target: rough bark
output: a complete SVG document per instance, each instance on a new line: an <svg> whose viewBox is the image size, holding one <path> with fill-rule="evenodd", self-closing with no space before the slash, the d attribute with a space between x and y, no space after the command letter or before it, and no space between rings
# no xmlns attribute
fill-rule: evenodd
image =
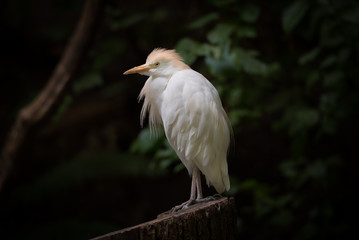
<svg viewBox="0 0 359 240"><path fill-rule="evenodd" d="M101 0L86 0L83 11L78 23L62 57L56 67L43 90L41 92L31 103L20 111L16 119L14 124L10 130L1 154L0 165L0 192L1 190L10 170L14 159L22 144L25 137L32 126L37 123L46 116L62 94L66 86L78 67L81 57L85 51L85 47L88 42L99 11Z"/></svg>
<svg viewBox="0 0 359 240"><path fill-rule="evenodd" d="M141 240L157 239L186 240L194 239L199 240L206 240L210 239L215 240L230 240L235 239L236 218L234 198L222 198L217 200L194 205L187 209L174 214L169 214L165 213L160 215L157 219L101 236L97 237L91 240L122 240L126 239Z"/></svg>

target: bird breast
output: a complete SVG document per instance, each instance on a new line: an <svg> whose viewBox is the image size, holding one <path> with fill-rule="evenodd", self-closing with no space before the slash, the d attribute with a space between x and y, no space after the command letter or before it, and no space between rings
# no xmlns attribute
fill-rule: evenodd
<svg viewBox="0 0 359 240"><path fill-rule="evenodd" d="M142 126L147 112L149 112L149 125L152 130L158 125L162 124L162 120L160 110L162 107L163 98L163 94L166 88L168 82L168 78L160 77L149 77L141 91L139 96L139 100L144 99L143 106L141 112L141 124Z"/></svg>

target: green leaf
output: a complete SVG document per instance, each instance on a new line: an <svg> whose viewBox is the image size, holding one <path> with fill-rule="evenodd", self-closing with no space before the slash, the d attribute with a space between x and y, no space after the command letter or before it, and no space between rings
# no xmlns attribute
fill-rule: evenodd
<svg viewBox="0 0 359 240"><path fill-rule="evenodd" d="M156 146L159 143L160 139L155 137L151 137L151 133L149 128L144 128L140 133L136 139L132 144L129 151L133 153L146 154L154 150Z"/></svg>
<svg viewBox="0 0 359 240"><path fill-rule="evenodd" d="M249 74L258 75L266 75L268 72L268 65L259 60L254 57L254 52L248 51L246 51L242 49L236 49L238 50L233 52L235 52L237 63L242 66L245 72Z"/></svg>
<svg viewBox="0 0 359 240"><path fill-rule="evenodd" d="M335 71L333 72L332 72L325 74L323 84L326 87L339 87L337 86L341 83L340 82L344 77L344 76L343 72L339 71Z"/></svg>
<svg viewBox="0 0 359 240"><path fill-rule="evenodd" d="M242 95L243 97L243 92L241 88L237 87L233 88L231 88L229 93L228 100L227 100L229 105L233 107L239 106L240 102L241 104Z"/></svg>
<svg viewBox="0 0 359 240"><path fill-rule="evenodd" d="M298 0L294 2L291 5L285 9L282 16L282 24L283 30L287 33L291 32L297 25L304 16L307 11L309 7L308 1L304 0Z"/></svg>
<svg viewBox="0 0 359 240"><path fill-rule="evenodd" d="M201 44L191 39L187 38L182 38L177 44L175 48L178 53L182 56L185 62L189 65L191 65L197 58L199 54L198 53L198 49L199 49Z"/></svg>
<svg viewBox="0 0 359 240"><path fill-rule="evenodd" d="M255 38L257 37L257 33L254 27L248 26L243 26L239 27L236 31L236 36L238 36L240 38Z"/></svg>
<svg viewBox="0 0 359 240"><path fill-rule="evenodd" d="M55 114L54 115L53 119L52 120L56 122L56 121L60 120L60 119L63 114L72 103L73 101L73 97L72 99L71 95L66 95L62 101Z"/></svg>
<svg viewBox="0 0 359 240"><path fill-rule="evenodd" d="M268 69L266 64L259 60L254 58L246 58L246 60L242 62L243 67L246 72L250 74L257 75L264 75L266 74Z"/></svg>
<svg viewBox="0 0 359 240"><path fill-rule="evenodd" d="M219 17L220 16L216 13L210 13L201 17L190 24L188 28L193 30L194 29L200 28L203 27L209 23L213 21L218 19Z"/></svg>
<svg viewBox="0 0 359 240"><path fill-rule="evenodd" d="M287 90L288 91L283 91L279 92L273 96L273 99L269 102L268 103L267 107L267 111L272 112L278 111L285 107L288 102L294 97L298 94L297 93L293 91ZM276 123L272 124L275 125Z"/></svg>
<svg viewBox="0 0 359 240"><path fill-rule="evenodd" d="M254 23L258 18L260 14L260 7L256 5L252 4L249 4L244 7L242 12L241 15L241 19L245 22L250 23Z"/></svg>
<svg viewBox="0 0 359 240"><path fill-rule="evenodd" d="M293 122L292 122L289 130L291 134L297 133L310 127L314 126L319 120L319 114L317 110L316 109L306 108L302 108L304 109L299 109L295 111L294 116Z"/></svg>
<svg viewBox="0 0 359 240"><path fill-rule="evenodd" d="M320 72L318 70L314 70L310 72L309 72L308 76L306 80L306 86L309 90L315 83L317 83L320 78Z"/></svg>
<svg viewBox="0 0 359 240"><path fill-rule="evenodd" d="M322 163L324 162L318 161L316 161L308 166L307 171L310 177L311 176L317 178L324 178L326 173L326 165Z"/></svg>
<svg viewBox="0 0 359 240"><path fill-rule="evenodd" d="M239 190L240 183L239 179L235 176L231 176L233 175L229 176L231 185L231 188L230 189L226 194L230 196L234 196L234 195L238 194L238 193L240 189Z"/></svg>
<svg viewBox="0 0 359 240"><path fill-rule="evenodd" d="M231 71L238 71L238 67L237 69L234 58L235 57L231 54L226 53L222 53L222 55L219 59L212 57L206 57L205 59L205 63L209 66L212 73L212 74L217 75L227 75L225 74Z"/></svg>
<svg viewBox="0 0 359 240"><path fill-rule="evenodd" d="M286 177L290 179L296 177L299 171L298 170L298 166L299 162L293 161L285 161L279 165L279 168L282 174Z"/></svg>
<svg viewBox="0 0 359 240"><path fill-rule="evenodd" d="M324 93L326 94L322 94L322 95L320 98L319 108L322 112L327 113L332 113L338 106L338 97L336 93Z"/></svg>
<svg viewBox="0 0 359 240"><path fill-rule="evenodd" d="M322 61L320 66L323 68L327 68L332 66L332 65L336 63L337 59L337 56L335 55L330 55L327 57Z"/></svg>
<svg viewBox="0 0 359 240"><path fill-rule="evenodd" d="M273 124L273 128L275 129L279 129L285 127L288 129L288 132L290 136L296 135L295 141L296 139L298 144L301 140L298 136L299 133L305 133L304 131L312 127L319 122L319 113L317 109L300 106L294 107L296 106L292 106L292 107L287 109L282 118L280 121Z"/></svg>
<svg viewBox="0 0 359 240"><path fill-rule="evenodd" d="M83 76L79 79L73 82L72 88L73 92L77 94L103 84L103 79L101 75L99 73L95 72L94 73L90 73Z"/></svg>
<svg viewBox="0 0 359 240"><path fill-rule="evenodd" d="M185 166L181 163L179 163L174 167L173 172L176 173L177 173L183 170L185 170Z"/></svg>
<svg viewBox="0 0 359 240"><path fill-rule="evenodd" d="M240 183L238 187L239 191L245 191L259 189L261 188L261 183L259 182L255 179L247 179L245 180Z"/></svg>
<svg viewBox="0 0 359 240"><path fill-rule="evenodd" d="M164 158L166 159L162 159L159 164L159 169L162 170L167 170L169 167L173 162L173 160L169 158Z"/></svg>
<svg viewBox="0 0 359 240"><path fill-rule="evenodd" d="M114 58L124 51L125 47L125 43L121 40L115 39L110 39L106 41L102 42L96 51L93 63L93 70L99 72L109 65Z"/></svg>
<svg viewBox="0 0 359 240"><path fill-rule="evenodd" d="M302 65L306 64L314 60L318 55L320 51L320 48L316 47L318 48L315 48L310 51L303 54L299 59L299 64Z"/></svg>
<svg viewBox="0 0 359 240"><path fill-rule="evenodd" d="M233 32L236 29L234 25L225 23L220 23L216 25L214 29L207 34L207 38L210 43L215 44L221 44L221 43L229 41L230 37L230 36Z"/></svg>

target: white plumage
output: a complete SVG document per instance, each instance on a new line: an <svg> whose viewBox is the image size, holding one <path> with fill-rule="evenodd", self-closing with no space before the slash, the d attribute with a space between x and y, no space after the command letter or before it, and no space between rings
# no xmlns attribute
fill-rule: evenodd
<svg viewBox="0 0 359 240"><path fill-rule="evenodd" d="M152 129L159 125L163 125L166 136L169 142L192 177L191 199L183 205L187 206L195 201L195 195L197 191L197 201L202 198L202 194L199 170L204 174L208 185L213 185L218 193L222 193L230 188L227 165L227 153L230 142L231 127L227 116L223 108L217 91L213 85L201 74L193 70L183 62L181 57L173 50L155 49L150 54L147 59L145 64L128 70L124 74L138 73L149 76L140 94L140 99L144 98L144 102L141 114L141 124L149 111L149 124Z"/></svg>

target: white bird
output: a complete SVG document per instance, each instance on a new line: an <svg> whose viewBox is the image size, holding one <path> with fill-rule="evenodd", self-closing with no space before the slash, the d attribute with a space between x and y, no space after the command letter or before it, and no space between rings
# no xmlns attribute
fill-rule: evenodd
<svg viewBox="0 0 359 240"><path fill-rule="evenodd" d="M139 95L139 99L144 99L141 115L141 125L148 111L149 113L149 125L152 130L158 126L163 125L165 134L170 144L188 171L192 179L190 199L175 208L178 210L203 200L200 171L204 174L207 184L213 186L219 194L230 189L227 162L227 153L230 142L230 137L232 129L228 118L223 107L218 93L214 86L201 74L191 69L175 51L157 48L148 55L146 63L128 70L124 74L130 74L137 73L149 76Z"/></svg>

